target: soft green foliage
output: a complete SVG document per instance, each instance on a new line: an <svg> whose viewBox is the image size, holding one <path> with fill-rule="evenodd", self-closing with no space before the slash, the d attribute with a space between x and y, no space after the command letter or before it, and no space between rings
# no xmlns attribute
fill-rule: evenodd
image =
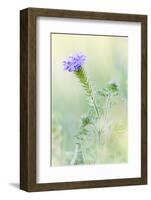
<svg viewBox="0 0 151 200"><path fill-rule="evenodd" d="M83 67L78 71L74 72L80 83L83 88L84 88L86 96L88 100L89 110L89 112L83 115L82 116L80 120L80 126L76 136L76 145L74 155L71 164L80 164L87 163L87 160L83 159L88 156L83 154L91 153L91 148L86 145L89 140L93 138L95 138L96 139L92 142L93 146L92 150L94 151L95 148L95 156L93 154L93 158L95 157L95 163L99 162L98 156L100 156L103 149L103 145L107 143L109 141L110 137L108 137L109 133L108 134L110 128L111 130L110 123L108 117L111 107L113 104L113 98L114 98L119 95L120 90L119 89L119 85L115 82L117 81L110 81L105 88L101 89L102 90L95 91L92 87L88 79L85 71ZM97 123L103 119L103 125L98 127ZM103 102L99 101L103 98ZM105 137L107 138L109 139L105 140ZM90 159L89 162L91 162Z"/></svg>

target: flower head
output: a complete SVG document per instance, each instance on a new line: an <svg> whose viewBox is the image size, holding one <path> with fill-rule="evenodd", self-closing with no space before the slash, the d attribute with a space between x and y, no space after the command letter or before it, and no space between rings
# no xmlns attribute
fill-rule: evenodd
<svg viewBox="0 0 151 200"><path fill-rule="evenodd" d="M67 59L63 61L64 69L65 70L69 71L70 72L75 71L79 71L82 66L84 63L86 59L86 56L84 54L80 53L77 53L73 54L74 55L68 57Z"/></svg>
<svg viewBox="0 0 151 200"><path fill-rule="evenodd" d="M113 92L113 93L118 91L119 89L119 85L117 81L115 80L111 80L108 84L108 89Z"/></svg>

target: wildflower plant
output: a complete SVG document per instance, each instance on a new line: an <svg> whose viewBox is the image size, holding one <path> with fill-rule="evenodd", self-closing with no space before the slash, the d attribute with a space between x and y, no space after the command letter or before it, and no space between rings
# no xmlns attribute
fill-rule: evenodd
<svg viewBox="0 0 151 200"><path fill-rule="evenodd" d="M74 165L92 163L96 163L100 162L101 158L101 151L105 142L106 142L105 138L109 138L111 123L109 119L109 113L114 102L113 100L118 96L120 91L119 86L116 80L112 80L106 84L106 87L96 90L89 80L85 68L83 66L87 58L83 53L77 53L71 56L70 56L65 60L63 62L64 70L74 74L77 78L86 95L86 99L88 104L88 108L87 113L85 113L80 117L79 127L75 136L75 149L70 163ZM92 155L94 151L96 154ZM93 152L90 150L93 148Z"/></svg>

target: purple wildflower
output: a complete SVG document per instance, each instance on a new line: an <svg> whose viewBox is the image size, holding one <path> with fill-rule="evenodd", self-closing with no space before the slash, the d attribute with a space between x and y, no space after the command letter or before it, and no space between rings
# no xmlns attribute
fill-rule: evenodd
<svg viewBox="0 0 151 200"><path fill-rule="evenodd" d="M80 53L75 53L74 55L70 56L65 60L63 61L64 69L65 70L69 71L70 72L75 71L79 71L82 66L84 63L86 59L86 56L84 54Z"/></svg>

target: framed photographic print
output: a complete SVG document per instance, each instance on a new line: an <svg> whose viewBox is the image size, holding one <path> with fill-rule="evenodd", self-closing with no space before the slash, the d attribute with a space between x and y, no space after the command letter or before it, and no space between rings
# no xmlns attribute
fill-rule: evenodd
<svg viewBox="0 0 151 200"><path fill-rule="evenodd" d="M147 15L141 15L65 10L44 9L36 8L28 8L20 11L20 91L21 95L20 110L20 188L26 191L36 191L72 189L147 184Z"/></svg>

